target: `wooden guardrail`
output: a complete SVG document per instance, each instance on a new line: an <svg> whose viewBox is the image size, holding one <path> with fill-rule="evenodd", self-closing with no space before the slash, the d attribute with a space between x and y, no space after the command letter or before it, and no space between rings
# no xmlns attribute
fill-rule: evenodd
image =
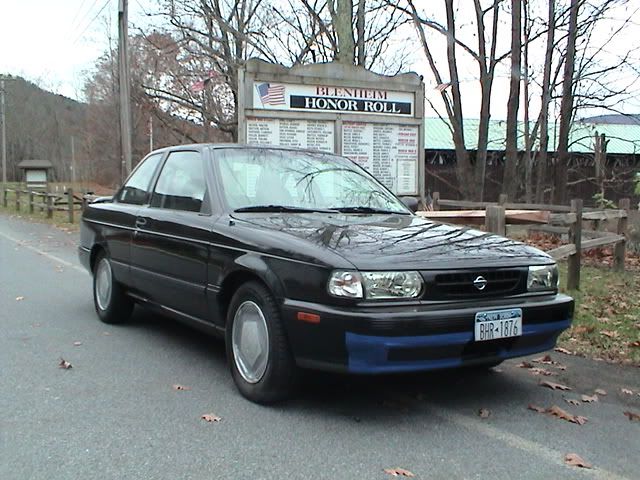
<svg viewBox="0 0 640 480"><path fill-rule="evenodd" d="M440 199L439 192L435 192L432 197L433 210L418 212L423 217L456 224L480 224L484 220L485 229L490 232L506 235L506 224L525 224L531 230L537 230L549 233L568 236L568 243L546 252L556 260L568 259L567 289L578 289L580 284L581 251L609 245L614 245L614 269L620 271L624 270L628 212L630 208L630 199L624 199L619 202L620 209L599 210L592 208L583 209L583 201L579 199L572 200L570 206L560 205L508 203L506 195L500 195L499 202L478 202ZM598 222L612 220L617 221L616 233L597 231ZM594 222L597 230L583 229L584 222ZM462 208L466 210L450 210L453 208Z"/></svg>
<svg viewBox="0 0 640 480"><path fill-rule="evenodd" d="M46 192L29 190L4 188L2 195L3 206L7 208L9 204L9 194L13 194L12 204L14 202L16 211L20 212L23 206L28 207L29 213L34 213L36 208L42 212L46 212L46 218L53 218L53 211L63 211L67 212L69 223L74 223L75 219L75 212L82 212L86 206L86 202L83 197L75 196L72 188L68 188L63 195L54 194Z"/></svg>

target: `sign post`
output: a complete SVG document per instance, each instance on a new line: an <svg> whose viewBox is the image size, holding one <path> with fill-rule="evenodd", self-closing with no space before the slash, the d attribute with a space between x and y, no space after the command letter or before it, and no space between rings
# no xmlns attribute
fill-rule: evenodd
<svg viewBox="0 0 640 480"><path fill-rule="evenodd" d="M366 169L397 195L420 196L424 201L424 132L423 128L424 106L424 84L417 74L409 73L391 77L376 74L359 67L334 63L299 66L288 68L252 58L239 73L239 107L238 112L239 140L248 144L296 147L335 153L348 157Z"/></svg>

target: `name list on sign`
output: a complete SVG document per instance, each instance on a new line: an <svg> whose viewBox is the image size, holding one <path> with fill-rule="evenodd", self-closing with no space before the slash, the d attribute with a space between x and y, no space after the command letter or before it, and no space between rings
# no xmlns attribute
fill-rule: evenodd
<svg viewBox="0 0 640 480"><path fill-rule="evenodd" d="M342 132L342 154L356 162L366 169L386 186L398 194L417 194L417 165L419 157L418 152L418 127L409 126L353 122L344 122Z"/></svg>
<svg viewBox="0 0 640 480"><path fill-rule="evenodd" d="M304 148L329 152L334 152L334 122L324 121L285 119L259 118L248 118L247 123L247 143L254 145L264 145Z"/></svg>

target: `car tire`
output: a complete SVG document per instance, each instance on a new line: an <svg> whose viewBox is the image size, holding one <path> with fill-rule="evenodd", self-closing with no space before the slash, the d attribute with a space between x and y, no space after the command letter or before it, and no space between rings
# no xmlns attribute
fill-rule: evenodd
<svg viewBox="0 0 640 480"><path fill-rule="evenodd" d="M278 306L271 292L260 283L255 281L251 281L240 286L233 296L228 310L225 337L227 357L234 382L243 396L256 403L267 404L283 400L289 397L296 388L298 376L298 368L292 355Z"/></svg>
<svg viewBox="0 0 640 480"><path fill-rule="evenodd" d="M114 277L109 256L105 252L101 252L96 259L93 271L93 296L95 309L101 321L108 324L118 324L126 322L130 317L134 304L131 298L126 295L122 286Z"/></svg>

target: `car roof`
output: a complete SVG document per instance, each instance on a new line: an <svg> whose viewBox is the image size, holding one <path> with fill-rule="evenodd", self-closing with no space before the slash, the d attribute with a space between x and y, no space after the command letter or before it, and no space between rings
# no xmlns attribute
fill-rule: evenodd
<svg viewBox="0 0 640 480"><path fill-rule="evenodd" d="M208 148L211 149L237 149L241 150L246 149L277 150L312 153L318 154L319 153L337 155L332 152L320 151L316 150L291 147L286 147L274 145L273 146L241 144L233 143L195 143L193 144L184 144L165 147L149 152L149 154L163 153L170 150L175 151L193 150L195 149L200 151Z"/></svg>

